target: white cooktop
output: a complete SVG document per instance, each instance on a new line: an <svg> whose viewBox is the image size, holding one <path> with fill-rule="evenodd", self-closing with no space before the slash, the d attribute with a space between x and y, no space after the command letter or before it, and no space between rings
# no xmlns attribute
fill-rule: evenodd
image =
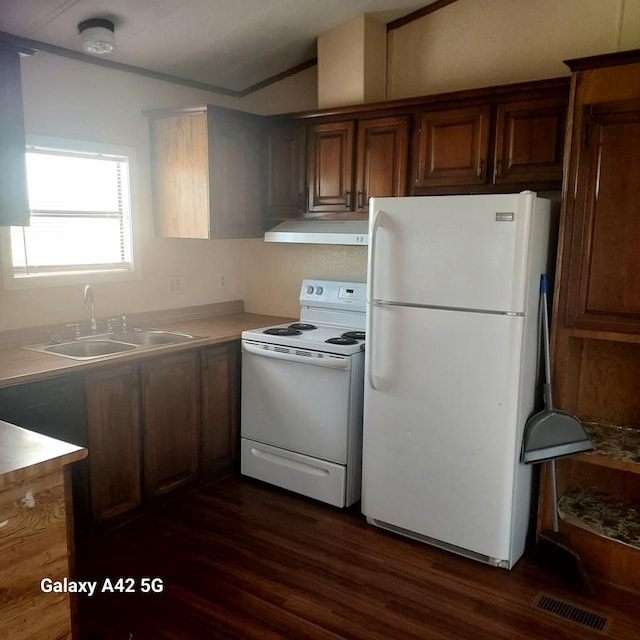
<svg viewBox="0 0 640 640"><path fill-rule="evenodd" d="M301 313L300 321L243 331L242 340L251 340L267 344L342 355L353 355L364 350L365 342L361 335L343 340L343 334L354 331L365 332L366 287L364 283L343 282L305 279L302 284L300 292ZM275 335L264 332L270 330L285 331L290 328L291 332L298 331L293 335ZM296 328L297 324L312 325L314 329ZM326 340L340 338L340 344L328 343Z"/></svg>

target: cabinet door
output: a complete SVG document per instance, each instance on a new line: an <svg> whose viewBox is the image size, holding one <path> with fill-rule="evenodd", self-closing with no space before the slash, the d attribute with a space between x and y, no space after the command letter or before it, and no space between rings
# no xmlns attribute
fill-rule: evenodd
<svg viewBox="0 0 640 640"><path fill-rule="evenodd" d="M29 224L29 207L28 203L25 152L25 139L22 98L20 59L19 51L11 51L4 49L0 51L0 130L1 134L0 155L0 226L16 225L21 226Z"/></svg>
<svg viewBox="0 0 640 640"><path fill-rule="evenodd" d="M408 116L396 116L358 121L356 210L368 212L368 201L370 197L403 196L407 193L408 118Z"/></svg>
<svg viewBox="0 0 640 640"><path fill-rule="evenodd" d="M150 118L150 133L155 222L157 234L166 237L199 238L209 238L210 233L209 180L209 168L206 111L195 111Z"/></svg>
<svg viewBox="0 0 640 640"><path fill-rule="evenodd" d="M145 494L151 497L163 494L196 479L198 472L200 423L199 414L199 362L197 352L188 352L156 359L143 363L141 367L143 386L143 422Z"/></svg>
<svg viewBox="0 0 640 640"><path fill-rule="evenodd" d="M310 127L308 134L308 176L309 193L308 212L344 212L353 210L354 203L353 190L354 120L348 121L317 124Z"/></svg>
<svg viewBox="0 0 640 640"><path fill-rule="evenodd" d="M298 218L306 208L305 177L305 134L304 125L297 122L289 122L271 127L267 133L265 145L266 149L266 176L264 181L265 187L265 215L269 218Z"/></svg>
<svg viewBox="0 0 640 640"><path fill-rule="evenodd" d="M250 118L228 116L210 109L209 113L210 177L211 238L230 238L257 237L262 235L260 166L259 162L260 132L257 123Z"/></svg>
<svg viewBox="0 0 640 640"><path fill-rule="evenodd" d="M203 474L205 478L211 478L232 470L237 456L238 422L238 343L229 343L203 350L201 354L202 372L202 448Z"/></svg>
<svg viewBox="0 0 640 640"><path fill-rule="evenodd" d="M418 156L414 159L415 167L415 188L481 184L486 181L490 114L490 106L480 106L420 113L418 118L417 141L414 147Z"/></svg>
<svg viewBox="0 0 640 640"><path fill-rule="evenodd" d="M576 257L569 262L567 324L578 327L598 330L640 333L640 252L637 247L640 236L640 213L638 207L640 188L637 178L640 174L640 99L619 102L585 105L582 114L583 127L578 168L577 189L572 207L573 226L571 255Z"/></svg>
<svg viewBox="0 0 640 640"><path fill-rule="evenodd" d="M137 365L127 365L85 374L85 390L88 424L89 470L92 520L99 521L118 515L139 506L141 499L141 473L140 416Z"/></svg>
<svg viewBox="0 0 640 640"><path fill-rule="evenodd" d="M549 183L546 188L559 188L562 180L563 145L565 129L567 102L566 98L549 98L497 105L495 160L493 179L494 184L508 184L521 183L526 186Z"/></svg>

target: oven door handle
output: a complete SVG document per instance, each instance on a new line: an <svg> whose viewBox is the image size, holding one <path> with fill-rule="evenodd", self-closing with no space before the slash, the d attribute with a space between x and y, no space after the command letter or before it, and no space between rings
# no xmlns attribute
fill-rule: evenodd
<svg viewBox="0 0 640 640"><path fill-rule="evenodd" d="M263 357L271 358L316 366L344 370L348 370L350 366L349 356L330 355L328 354L322 357L316 357L294 354L296 353L281 352L263 348L259 343L254 343L242 340L242 351Z"/></svg>

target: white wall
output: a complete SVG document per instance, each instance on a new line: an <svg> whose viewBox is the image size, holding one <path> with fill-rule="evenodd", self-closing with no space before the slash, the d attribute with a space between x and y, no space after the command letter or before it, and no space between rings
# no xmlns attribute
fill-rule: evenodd
<svg viewBox="0 0 640 640"><path fill-rule="evenodd" d="M237 102L236 108L264 115L279 114L300 111L309 111L318 109L318 73L317 66L312 67L248 95Z"/></svg>
<svg viewBox="0 0 640 640"><path fill-rule="evenodd" d="M393 99L570 75L562 60L625 50L640 47L640 0L458 0L452 4L389 33L387 99Z"/></svg>
<svg viewBox="0 0 640 640"><path fill-rule="evenodd" d="M318 60L318 104L320 108L375 102L384 100L386 96L386 45L387 33L385 24L366 14L361 15L326 32L319 35L317 40Z"/></svg>
<svg viewBox="0 0 640 640"><path fill-rule="evenodd" d="M452 4L389 33L387 44L387 99L392 99L563 76L570 73L562 60L640 47L640 0L458 0ZM366 275L366 251L360 248L301 245L296 247L256 245L247 264L245 305L254 312L296 314L298 285L303 277L349 278L363 282ZM272 291L285 282L286 296L279 292L271 299ZM333 59L340 65L340 51L334 51Z"/></svg>
<svg viewBox="0 0 640 640"><path fill-rule="evenodd" d="M241 298L243 294L243 263L237 241L167 240L153 237L149 165L148 123L141 110L157 107L205 103L212 100L229 105L229 100L224 101L205 93L43 53L22 60L23 94L26 133L109 143L134 147L137 156L136 181L132 186L135 222L141 237L142 279L123 283L94 284L97 315L103 317L123 310L131 312ZM23 290L0 290L0 329L70 321L87 316L82 304L81 285ZM184 289L170 296L167 290L167 278L171 275L183 276ZM227 277L225 289L217 289L212 275L223 272Z"/></svg>
<svg viewBox="0 0 640 640"><path fill-rule="evenodd" d="M312 68L240 100L236 100L40 53L23 60L23 86L27 132L135 146L138 160L137 201L142 238L142 280L121 284L95 284L97 314L103 316L124 310L132 312L243 298L249 311L297 316L299 282L305 277L364 280L366 272L365 248L304 245L267 245L258 240L207 241L162 239L153 237L147 124L142 109L212 103L262 113L301 111L317 108L317 70ZM640 47L640 0L461 0L388 34L388 99L567 75L562 59ZM80 286L24 291L0 291L0 330L23 326L64 322L84 318ZM183 276L184 290L175 294L167 294L167 277ZM222 273L227 283L222 290L215 285Z"/></svg>
<svg viewBox="0 0 640 640"><path fill-rule="evenodd" d="M310 278L366 282L366 271L367 251L365 247L345 246L266 243L260 240L250 240L246 259L245 309L251 312L264 313L297 317L299 313L299 303L298 299L302 278Z"/></svg>
<svg viewBox="0 0 640 640"><path fill-rule="evenodd" d="M193 305L244 298L245 253L249 244L247 240L191 240L158 238L154 236L151 198L148 123L141 111L152 108L212 104L264 113L315 108L317 103L315 70L306 71L294 80L286 79L279 88L269 87L242 100L238 100L43 53L22 60L23 97L26 134L86 140L133 147L136 153L135 182L132 186L134 201L134 218L141 240L142 279L121 283L93 283L97 316L104 317L124 311L134 312ZM25 290L6 290L0 283L0 330L77 320L87 316L82 304L82 286L47 287ZM181 291L169 295L167 279L174 276L181 277L183 286ZM219 275L225 275L225 287L218 287Z"/></svg>

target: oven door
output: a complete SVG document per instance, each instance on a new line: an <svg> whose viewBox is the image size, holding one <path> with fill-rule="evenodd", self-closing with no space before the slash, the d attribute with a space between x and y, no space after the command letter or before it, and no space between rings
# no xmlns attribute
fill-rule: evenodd
<svg viewBox="0 0 640 640"><path fill-rule="evenodd" d="M251 440L342 465L347 465L351 391L351 357L292 349L243 340L242 349L241 436Z"/></svg>

